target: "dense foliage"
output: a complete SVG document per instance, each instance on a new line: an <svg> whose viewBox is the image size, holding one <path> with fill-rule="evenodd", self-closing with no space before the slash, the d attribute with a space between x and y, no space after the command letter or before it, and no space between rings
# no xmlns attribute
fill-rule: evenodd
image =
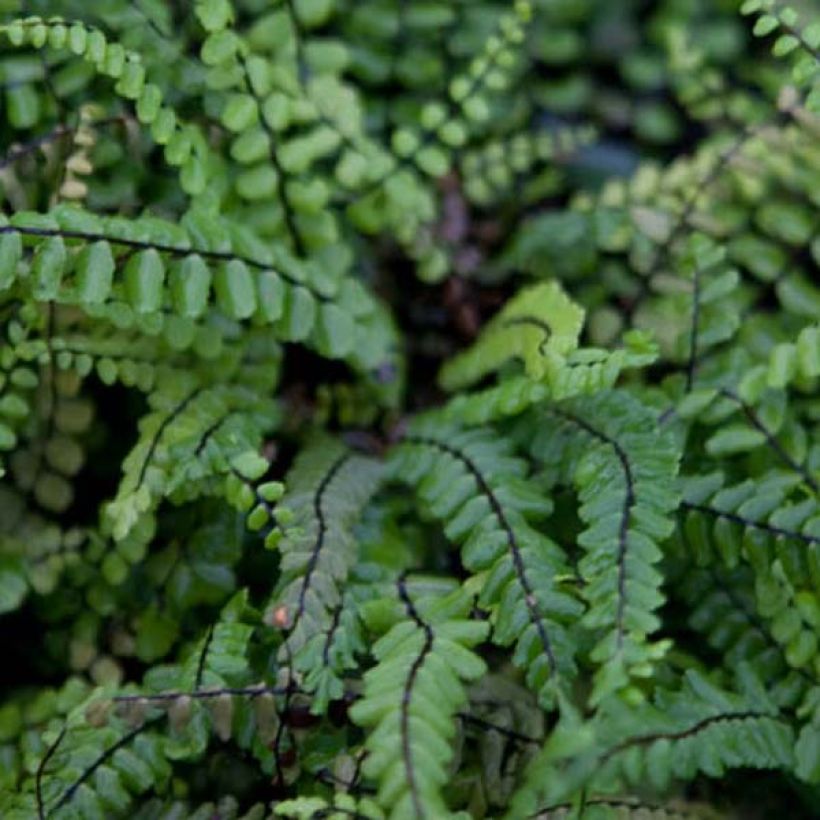
<svg viewBox="0 0 820 820"><path fill-rule="evenodd" d="M81 818L403 818L820 817L820 8L802 0L476 0L0 0L1 107L0 216L0 816L9 820Z"/></svg>

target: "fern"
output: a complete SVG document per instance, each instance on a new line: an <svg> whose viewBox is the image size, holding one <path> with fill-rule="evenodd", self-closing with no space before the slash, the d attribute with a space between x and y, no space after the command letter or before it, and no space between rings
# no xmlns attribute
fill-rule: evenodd
<svg viewBox="0 0 820 820"><path fill-rule="evenodd" d="M820 24L810 3L661 0L653 4L480 0L196 0L187 7L155 0L7 0L0 10L0 609L4 639L0 710L0 816L14 818L316 818L809 816L820 785L820 412L820 257L818 111Z"/></svg>
<svg viewBox="0 0 820 820"><path fill-rule="evenodd" d="M528 773L528 784L513 803L513 817L537 809L539 800L560 803L563 794L577 790L580 785L594 789L601 785L646 783L650 788L663 789L672 777L690 777L699 770L716 777L729 767L750 767L754 768L789 767L793 765L793 733L788 723L778 719L770 704L751 705L750 697L729 696L692 672L686 679L684 691L668 695L656 705L647 704L641 711L641 729L633 734L624 733L624 715L631 710L622 705L586 725L577 725L577 715L558 728L553 740L533 762Z"/></svg>
<svg viewBox="0 0 820 820"><path fill-rule="evenodd" d="M566 459L565 474L571 477L579 495L579 516L587 527L577 538L585 553L577 567L584 584L581 592L588 606L581 623L591 630L604 630L590 656L601 667L592 697L595 702L611 690L622 687L631 675L650 676L653 662L664 652L663 643L651 645L645 639L661 625L654 612L664 600L660 592L662 576L655 566L663 554L657 545L674 530L669 514L679 503L674 490L678 454L673 439L652 434L653 416L626 395L602 394L578 404L559 405L550 412L560 426L570 430L569 441L552 443L548 435L535 438L535 452L539 459L558 458ZM536 423L543 428L543 416Z"/></svg>
<svg viewBox="0 0 820 820"><path fill-rule="evenodd" d="M574 659L565 622L580 612L578 602L554 580L569 570L559 547L532 527L529 521L543 517L550 509L549 501L535 492L523 481L527 464L511 455L508 442L477 432L442 427L431 419L417 422L396 452L395 470L405 480L419 482L419 492L431 514L446 522L445 533L462 547L464 564L472 571L484 575L480 603L493 613L493 640L503 645L516 644L515 660L527 673L528 681L545 705L552 704L557 683L574 673Z"/></svg>
<svg viewBox="0 0 820 820"><path fill-rule="evenodd" d="M525 291L509 302L486 329L481 339L471 350L448 362L441 374L442 385L451 390L462 388L478 380L487 373L497 369L509 359L515 357L522 359L529 377L538 380L550 367L557 368L576 347L583 319L583 312L570 302L556 284L552 283L531 291Z"/></svg>
<svg viewBox="0 0 820 820"><path fill-rule="evenodd" d="M349 633L352 614L345 608L340 591L357 557L350 527L379 483L381 470L378 462L353 452L336 440L319 439L304 450L286 478L288 491L281 502L292 516L288 531L277 547L282 557L280 579L268 609L270 622L288 633L279 654L280 662L309 675L305 682L309 691L317 691L315 706L320 712L330 699L338 699L343 693L340 675L353 658L336 639Z"/></svg>
<svg viewBox="0 0 820 820"><path fill-rule="evenodd" d="M412 602L404 581L399 581L399 595L412 620L398 623L372 648L378 665L365 676L364 697L353 708L351 715L355 723L372 729L367 742L370 753L365 763L364 771L381 782L377 801L395 817L422 817L432 810L441 816L448 813L440 794L447 777L447 765L452 755L448 741L454 727L447 728L447 721L467 698L461 681L471 681L481 676L485 669L484 663L469 649L487 635L487 625L468 620L470 599L460 591L429 604L420 612L423 602Z"/></svg>

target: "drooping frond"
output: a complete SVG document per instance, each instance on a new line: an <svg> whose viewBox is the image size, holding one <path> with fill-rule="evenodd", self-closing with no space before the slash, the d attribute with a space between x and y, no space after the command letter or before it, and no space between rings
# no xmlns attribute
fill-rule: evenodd
<svg viewBox="0 0 820 820"><path fill-rule="evenodd" d="M412 601L403 578L399 583L399 595L410 617L391 628L372 648L378 665L366 673L364 695L350 710L354 722L370 730L365 744L370 751L363 768L365 774L379 781L378 802L391 818L423 818L432 813L440 817L454 816L446 807L440 793L448 778L447 768L452 757L450 742L455 730L454 715L468 697L463 685L480 677L485 671L485 663L470 649L485 638L489 630L487 623L467 619L472 601L461 589L440 599Z"/></svg>
<svg viewBox="0 0 820 820"><path fill-rule="evenodd" d="M293 517L277 547L282 556L281 576L268 606L268 622L287 633L279 654L280 662L307 675L305 685L318 696L314 707L321 711L331 696L341 696L340 674L352 659L350 650L334 643L337 632L346 631L351 613L345 607L341 591L358 556L353 528L362 509L382 481L382 467L377 460L354 452L339 441L328 437L319 437L301 453L286 478L287 491L281 503Z"/></svg>
<svg viewBox="0 0 820 820"><path fill-rule="evenodd" d="M673 778L690 779L698 772L718 779L730 768L789 769L795 766L794 731L759 690L740 695L724 691L695 673L689 673L681 691L663 694L656 703L645 703L637 710L641 720L634 724L635 709L618 700L610 701L610 708L585 723L575 714L559 725L527 772L525 785L513 800L509 817L530 816L547 807L569 801L574 807L582 806L585 795L607 792L618 794L630 787L662 792Z"/></svg>
<svg viewBox="0 0 820 820"><path fill-rule="evenodd" d="M173 380L167 378L150 397L157 410L145 416L141 424L140 439L124 462L124 474L117 496L106 508L107 523L114 540L123 541L138 527L149 537L153 528L151 517L161 499L180 493L188 500L196 496L196 490L208 492L208 479L221 476L222 481L234 479L241 483L254 482L262 476L267 466L264 459L248 459L258 447L263 432L270 429L273 415L271 406L262 403L249 391L228 386L208 387L191 379L183 379L174 374ZM242 429L228 424L231 414L250 403L257 405L256 424L247 424L248 415Z"/></svg>
<svg viewBox="0 0 820 820"><path fill-rule="evenodd" d="M512 455L510 443L500 436L480 431L468 431L442 423L435 416L415 421L392 456L394 474L417 489L427 511L443 523L446 535L461 547L464 565L484 580L478 603L492 612L493 640L502 645L516 644L514 662L526 672L529 683L546 706L553 703L555 687L574 672L574 659L565 624L580 613L580 603L560 585L559 579L569 571L564 554L554 542L537 530L534 522L551 512L550 501L524 482L527 472L526 462Z"/></svg>
<svg viewBox="0 0 820 820"><path fill-rule="evenodd" d="M661 626L656 612L664 600L661 588L663 577L657 567L662 555L659 544L673 532L671 513L678 505L678 496L674 488L680 454L672 436L659 434L654 414L626 394L604 393L586 399L557 405L527 422L538 427L533 452L543 463L560 458L579 495L579 515L586 527L577 539L584 552L576 567L583 582L579 593L589 606L580 622L598 638L590 657L598 666L593 702L626 685L631 676L650 677L653 661L661 657L668 643L650 643L648 637Z"/></svg>

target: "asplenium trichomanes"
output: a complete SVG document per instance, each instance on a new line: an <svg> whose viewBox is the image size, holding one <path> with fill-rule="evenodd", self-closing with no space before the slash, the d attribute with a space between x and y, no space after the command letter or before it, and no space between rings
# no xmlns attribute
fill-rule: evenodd
<svg viewBox="0 0 820 820"><path fill-rule="evenodd" d="M0 620L4 655L0 712L0 814L5 818L271 818L619 817L810 816L820 803L820 232L820 19L804 2L665 0L648 8L583 0L194 0L185 4L145 0L7 0L0 9L3 157L0 161Z"/></svg>

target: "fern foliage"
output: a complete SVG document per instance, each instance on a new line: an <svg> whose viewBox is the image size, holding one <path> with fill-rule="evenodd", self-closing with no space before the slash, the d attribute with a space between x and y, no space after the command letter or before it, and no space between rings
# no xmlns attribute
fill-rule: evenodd
<svg viewBox="0 0 820 820"><path fill-rule="evenodd" d="M280 662L306 674L305 689L316 692L316 708L323 712L329 700L342 698L344 691L341 676L346 666L354 665L353 650L356 644L356 614L344 602L342 590L358 557L352 528L361 511L379 484L382 468L377 460L358 454L336 441L321 438L302 451L286 479L288 490L282 501L291 518L284 538L277 545L282 557L280 579L269 607L269 621L288 634L279 654Z"/></svg>
<svg viewBox="0 0 820 820"><path fill-rule="evenodd" d="M432 420L415 424L397 451L396 471L405 481L418 482L419 492L432 515L445 522L445 534L462 547L464 567L483 574L479 603L493 612L493 639L503 645L515 644L515 661L528 672L528 679L546 705L552 701L555 679L575 672L571 644L563 622L579 614L578 602L555 582L568 568L560 548L529 523L547 515L551 508L549 499L532 492L524 480L527 472L526 462L514 456L509 443L481 432L443 427Z"/></svg>
<svg viewBox="0 0 820 820"><path fill-rule="evenodd" d="M820 791L820 19L811 2L675 0L617 4L578 0L195 0L187 5L149 0L4 0L0 5L0 815L11 820L357 818L815 817Z"/></svg>
<svg viewBox="0 0 820 820"><path fill-rule="evenodd" d="M447 780L447 768L453 753L448 742L455 730L453 715L466 701L467 693L463 683L478 679L486 670L484 663L470 649L488 633L488 624L469 620L470 599L461 590L430 603L428 615L411 598L403 579L399 579L399 595L412 620L411 624L403 620L391 628L372 648L377 664L366 676L363 697L354 705L351 716L356 723L371 729L367 743L369 753L363 771L379 781L378 801L395 817L423 817L432 812L443 816L448 813L440 792Z"/></svg>
<svg viewBox="0 0 820 820"><path fill-rule="evenodd" d="M626 394L602 393L592 398L561 404L537 421L542 430L552 421L558 425L557 438L568 437L567 441L552 442L549 433L534 436L534 452L540 460L567 459L565 468L579 496L578 514L585 527L576 540L584 552L576 567L583 582L582 594L588 606L581 623L593 631L603 630L590 658L601 664L592 699L623 686L630 676L651 676L652 662L664 653L663 643L650 643L646 639L661 626L655 612L663 604L662 575L657 567L663 555L659 544L671 535L674 525L671 514L679 504L675 486L679 454L672 436L659 432L654 415ZM601 425L595 419L606 419Z"/></svg>

